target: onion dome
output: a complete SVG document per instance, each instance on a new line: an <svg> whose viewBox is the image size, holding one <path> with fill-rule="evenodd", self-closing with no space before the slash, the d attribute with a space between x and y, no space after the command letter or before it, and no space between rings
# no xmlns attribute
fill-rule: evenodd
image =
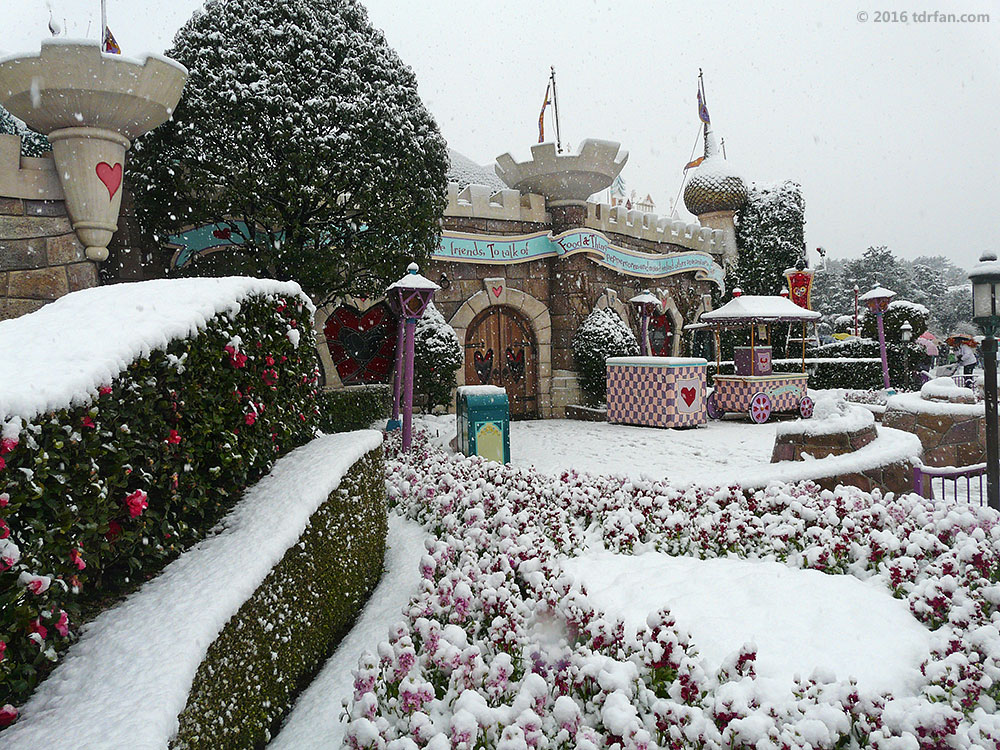
<svg viewBox="0 0 1000 750"><path fill-rule="evenodd" d="M695 169L684 190L683 196L685 205L690 212L696 216L721 211L736 211L745 204L748 193L746 183L740 175L720 153L713 132L706 132L705 157L701 164Z"/></svg>

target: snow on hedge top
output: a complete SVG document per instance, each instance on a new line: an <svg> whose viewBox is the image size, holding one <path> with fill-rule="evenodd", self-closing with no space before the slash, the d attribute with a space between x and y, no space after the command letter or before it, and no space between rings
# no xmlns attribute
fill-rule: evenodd
<svg viewBox="0 0 1000 750"><path fill-rule="evenodd" d="M297 283L239 277L218 278L165 279L92 288L69 294L33 313L0 324L0 421L13 416L29 419L47 411L85 403L137 359L167 346L171 341L193 335L217 314L238 312L241 302L253 295L273 294L297 298L315 310Z"/></svg>
<svg viewBox="0 0 1000 750"><path fill-rule="evenodd" d="M817 397L811 419L779 423L776 427L776 435L797 434L812 436L857 432L874 424L874 416L870 410L861 406L854 406L834 396Z"/></svg>
<svg viewBox="0 0 1000 750"><path fill-rule="evenodd" d="M821 315L818 311L808 310L797 305L789 299L775 295L742 295L733 299L716 310L703 313L700 320L708 322L741 322L753 320L787 320L791 321L820 319Z"/></svg>

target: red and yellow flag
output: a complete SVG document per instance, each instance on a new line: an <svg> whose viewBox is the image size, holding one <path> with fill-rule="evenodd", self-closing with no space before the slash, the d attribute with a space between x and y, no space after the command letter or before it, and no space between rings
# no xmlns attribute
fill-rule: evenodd
<svg viewBox="0 0 1000 750"><path fill-rule="evenodd" d="M542 143L544 140L544 117L546 108L550 105L550 101L551 81L547 86L543 104L540 113L538 123L539 136L538 137L538 143Z"/></svg>
<svg viewBox="0 0 1000 750"><path fill-rule="evenodd" d="M684 169L685 171L692 168L699 166L703 162L705 157L703 156L697 158L685 165Z"/></svg>
<svg viewBox="0 0 1000 750"><path fill-rule="evenodd" d="M105 30L103 42L104 52L107 53L120 55L121 51L120 47L114 37L109 27L105 27Z"/></svg>

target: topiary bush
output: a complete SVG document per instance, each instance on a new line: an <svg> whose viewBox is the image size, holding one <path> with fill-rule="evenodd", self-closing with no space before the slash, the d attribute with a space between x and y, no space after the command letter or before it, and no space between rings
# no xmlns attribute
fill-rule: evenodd
<svg viewBox="0 0 1000 750"><path fill-rule="evenodd" d="M463 363L463 353L456 333L432 303L416 324L415 337L414 390L415 400L419 397L426 412L430 413L438 406L449 407L452 392L456 386L456 372Z"/></svg>
<svg viewBox="0 0 1000 750"><path fill-rule="evenodd" d="M336 389L324 389L321 393L319 399L320 410L319 425L321 431L327 433L343 432L367 428L377 421L387 419L390 415L392 399L392 386L384 384L369 384L371 385L352 386Z"/></svg>
<svg viewBox="0 0 1000 750"><path fill-rule="evenodd" d="M308 683L348 629L381 576L387 531L386 490L382 449L368 453L350 469L329 499L313 514L298 543L292 546L254 593L227 624L210 648L194 679L186 707L179 716L179 729L171 748L261 747L293 705L295 697Z"/></svg>
<svg viewBox="0 0 1000 750"><path fill-rule="evenodd" d="M883 324L884 332L887 343L898 343L902 341L901 328L905 321L909 321L912 328L912 337L914 341L927 330L930 316L928 308L923 305L905 300L895 300L890 302L883 316ZM877 341L877 317L863 308L860 320L861 335Z"/></svg>
<svg viewBox="0 0 1000 750"><path fill-rule="evenodd" d="M150 576L185 547L202 538L249 485L269 470L276 458L313 437L318 425L316 398L319 372L314 348L299 345L299 331L311 331L312 306L305 296L249 293L184 337L156 346L101 385L94 396L77 405L56 409L25 419L8 413L0 454L0 704L22 702L73 639L83 612L111 599ZM4 715L7 724L17 715L11 707ZM120 324L129 325L126 312ZM145 282L149 284L199 282Z"/></svg>
<svg viewBox="0 0 1000 750"><path fill-rule="evenodd" d="M606 401L606 359L612 357L639 355L639 346L635 336L629 327L610 309L594 309L579 327L572 341L573 355L585 399L590 406L596 406Z"/></svg>

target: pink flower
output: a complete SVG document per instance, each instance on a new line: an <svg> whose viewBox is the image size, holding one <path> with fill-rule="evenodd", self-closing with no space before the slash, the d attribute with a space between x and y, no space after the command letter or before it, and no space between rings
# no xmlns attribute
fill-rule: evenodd
<svg viewBox="0 0 1000 750"><path fill-rule="evenodd" d="M245 414L245 423L248 425L253 425L256 420L256 414L252 412Z"/></svg>
<svg viewBox="0 0 1000 750"><path fill-rule="evenodd" d="M51 578L47 576L38 576L30 574L26 572L21 572L17 582L24 586L35 595L40 595L49 589L51 582Z"/></svg>
<svg viewBox="0 0 1000 750"><path fill-rule="evenodd" d="M181 437L178 431L174 429L171 429L168 437L166 440L167 443L175 445L179 444L181 441Z"/></svg>
<svg viewBox="0 0 1000 750"><path fill-rule="evenodd" d="M278 374L276 370L272 369L265 369L262 374L262 379L266 385L270 386L274 386L278 379Z"/></svg>
<svg viewBox="0 0 1000 750"><path fill-rule="evenodd" d="M18 444L18 440L15 438L2 438L0 441L0 455L2 455L11 452Z"/></svg>
<svg viewBox="0 0 1000 750"><path fill-rule="evenodd" d="M0 661L2 661L4 657L4 655L7 645L5 641L0 640Z"/></svg>
<svg viewBox="0 0 1000 750"><path fill-rule="evenodd" d="M18 710L10 704L5 704L0 710L0 728L6 727L12 724L18 718Z"/></svg>
<svg viewBox="0 0 1000 750"><path fill-rule="evenodd" d="M9 504L9 500L10 498L9 493L3 492L5 493L0 493L0 508L5 507Z"/></svg>
<svg viewBox="0 0 1000 750"><path fill-rule="evenodd" d="M86 564L82 557L82 548L77 549L72 549L70 553L70 561L81 571L86 568Z"/></svg>
<svg viewBox="0 0 1000 750"><path fill-rule="evenodd" d="M0 470L2 470L5 468L6 464L5 460L1 457L0 458Z"/></svg>
<svg viewBox="0 0 1000 750"><path fill-rule="evenodd" d="M131 518L135 518L141 515L144 510L148 507L147 497L147 493L141 490L137 490L127 496L124 501L128 509Z"/></svg>
<svg viewBox="0 0 1000 750"><path fill-rule="evenodd" d="M82 425L88 428L95 429L96 427L95 423L94 423L92 418L88 415L83 417L82 421Z"/></svg>
<svg viewBox="0 0 1000 750"><path fill-rule="evenodd" d="M68 614L64 611L60 609L60 615L54 626L58 633L63 637L67 637L69 632L69 625Z"/></svg>
<svg viewBox="0 0 1000 750"><path fill-rule="evenodd" d="M42 642L46 639L48 634L47 629L41 622L39 617L29 622L28 627L28 631L30 635L36 635L40 637L36 638L30 638L40 646Z"/></svg>
<svg viewBox="0 0 1000 750"><path fill-rule="evenodd" d="M10 535L9 527L3 519L0 519L0 539L5 539Z"/></svg>
<svg viewBox="0 0 1000 750"><path fill-rule="evenodd" d="M272 355L267 355L265 359L265 363L270 366L272 366L276 363Z"/></svg>
<svg viewBox="0 0 1000 750"><path fill-rule="evenodd" d="M227 346L223 349L229 356L231 366L238 369L244 367L248 358L245 354L239 352L232 346Z"/></svg>
<svg viewBox="0 0 1000 750"><path fill-rule="evenodd" d="M99 389L99 393L102 395L108 395L112 392L112 388L109 386L101 386Z"/></svg>

